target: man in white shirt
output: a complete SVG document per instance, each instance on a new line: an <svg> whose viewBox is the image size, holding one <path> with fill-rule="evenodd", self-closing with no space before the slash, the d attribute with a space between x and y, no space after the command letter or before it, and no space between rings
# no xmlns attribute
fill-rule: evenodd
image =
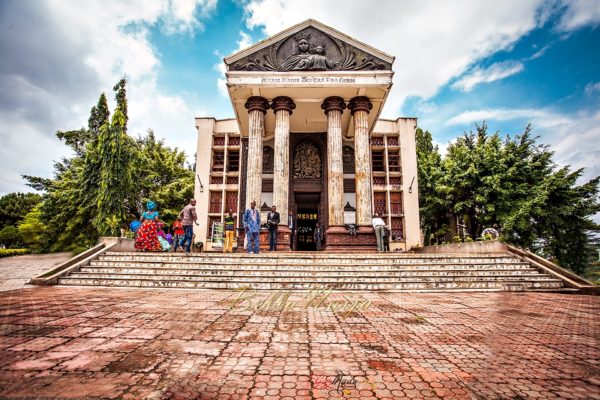
<svg viewBox="0 0 600 400"><path fill-rule="evenodd" d="M377 250L380 252L384 251L384 229L386 226L386 224L377 212L372 219L372 224L375 231L377 242Z"/></svg>

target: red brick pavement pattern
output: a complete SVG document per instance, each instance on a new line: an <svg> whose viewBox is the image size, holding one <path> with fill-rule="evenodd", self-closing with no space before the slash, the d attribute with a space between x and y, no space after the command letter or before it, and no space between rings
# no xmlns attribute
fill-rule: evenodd
<svg viewBox="0 0 600 400"><path fill-rule="evenodd" d="M135 290L49 287L0 293L0 398L129 399L428 399L600 399L600 297L536 293L457 293L453 294L333 293L320 304L314 300L308 307L298 292L285 301L295 301L295 306L284 311L269 309L269 302L254 308L245 306L273 296L264 292L242 303L233 304L240 292L222 291ZM325 306L339 302L371 301L360 311L333 311Z"/></svg>

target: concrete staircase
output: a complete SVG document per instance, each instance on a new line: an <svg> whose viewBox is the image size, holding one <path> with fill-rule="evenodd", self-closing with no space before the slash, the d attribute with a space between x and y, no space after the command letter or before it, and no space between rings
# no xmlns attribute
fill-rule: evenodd
<svg viewBox="0 0 600 400"><path fill-rule="evenodd" d="M170 253L115 252L108 251L58 279L60 285L125 287L211 289L233 289L247 287L258 289L308 289L316 287L350 290L439 291L468 290L493 290L497 291L536 290L551 291L566 290L562 280L543 272L509 253L471 254L402 254L394 253L376 254L284 253L262 253L258 255L205 253L188 256Z"/></svg>

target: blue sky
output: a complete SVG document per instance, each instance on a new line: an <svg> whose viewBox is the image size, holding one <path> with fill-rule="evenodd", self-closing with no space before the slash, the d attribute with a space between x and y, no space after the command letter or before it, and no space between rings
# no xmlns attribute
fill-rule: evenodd
<svg viewBox="0 0 600 400"><path fill-rule="evenodd" d="M4 144L0 148L0 194L28 190L19 175L26 174L51 177L53 161L68 155L68 150L54 135L56 131L85 127L89 110L103 90L112 99L111 87L124 74L129 80L130 132L136 135L152 128L167 144L184 149L191 159L195 151L194 116L233 117L233 111L224 90L223 57L308 18L315 19L396 57L393 89L382 116L387 117L410 116L419 118L419 126L432 132L435 141L443 151L451 140L486 119L491 131L499 130L504 134L519 134L530 121L541 142L552 146L558 163L586 168L586 180L600 173L600 0L549 1L529 0L493 2L476 0L436 1L383 0L371 2L358 1L204 0L88 0L43 0L32 2L4 0L0 3L0 135Z"/></svg>

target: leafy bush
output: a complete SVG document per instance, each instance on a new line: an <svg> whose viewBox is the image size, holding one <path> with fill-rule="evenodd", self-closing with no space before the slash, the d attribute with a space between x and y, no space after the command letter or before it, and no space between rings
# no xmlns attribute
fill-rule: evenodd
<svg viewBox="0 0 600 400"><path fill-rule="evenodd" d="M23 248L23 241L22 236L16 226L6 226L0 230L0 244L4 245L7 248Z"/></svg>
<svg viewBox="0 0 600 400"><path fill-rule="evenodd" d="M0 249L0 258L2 257L6 257L18 255L21 255L29 253L29 249Z"/></svg>

